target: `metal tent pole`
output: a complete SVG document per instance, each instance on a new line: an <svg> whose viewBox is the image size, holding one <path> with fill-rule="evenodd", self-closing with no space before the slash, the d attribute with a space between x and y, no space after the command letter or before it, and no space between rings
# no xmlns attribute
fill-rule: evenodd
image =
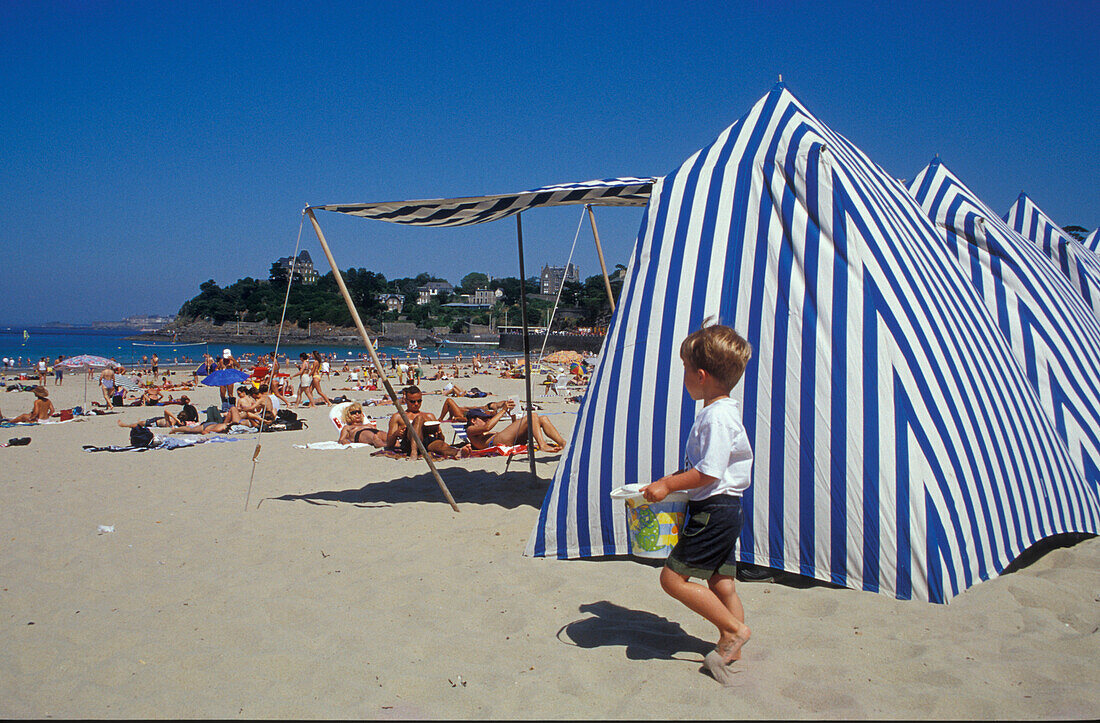
<svg viewBox="0 0 1100 723"><path fill-rule="evenodd" d="M412 424L385 374L384 369L348 291L343 278L312 210L307 207L306 212L333 271L336 282L373 362L395 407L413 440L429 467L437 483L451 507L458 513L459 509L457 505L435 466L430 453Z"/></svg>
<svg viewBox="0 0 1100 723"><path fill-rule="evenodd" d="M533 427L533 405L531 379L532 371L530 363L530 342L528 334L527 306L526 295L526 282L522 234L521 213L516 213L517 235L521 292L521 308L525 365L526 404L527 410L527 443L530 471L532 475L536 477L535 459L534 455L535 439Z"/></svg>

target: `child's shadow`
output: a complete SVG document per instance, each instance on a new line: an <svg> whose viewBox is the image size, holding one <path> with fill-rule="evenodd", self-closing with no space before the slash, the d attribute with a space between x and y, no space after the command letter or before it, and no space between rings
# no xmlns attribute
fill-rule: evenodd
<svg viewBox="0 0 1100 723"><path fill-rule="evenodd" d="M625 647L627 658L633 660L646 660L657 659L698 661L698 659L678 657L677 653L696 653L701 657L714 648L714 643L705 641L685 632L680 625L652 613L629 609L607 601L581 605L578 610L592 615L567 624L557 634L558 640L584 648L592 648L621 645Z"/></svg>

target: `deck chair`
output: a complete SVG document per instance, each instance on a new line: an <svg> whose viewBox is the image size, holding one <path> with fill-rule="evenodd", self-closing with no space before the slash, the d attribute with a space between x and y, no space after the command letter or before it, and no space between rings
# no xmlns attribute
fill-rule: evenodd
<svg viewBox="0 0 1100 723"><path fill-rule="evenodd" d="M344 402L339 404L333 405L329 412L329 417L332 422L338 431L342 430L344 424L343 417L343 413L346 408L352 404L352 402Z"/></svg>
<svg viewBox="0 0 1100 723"><path fill-rule="evenodd" d="M452 422L453 437L451 443L451 447L467 444L469 441L466 431L466 424Z"/></svg>

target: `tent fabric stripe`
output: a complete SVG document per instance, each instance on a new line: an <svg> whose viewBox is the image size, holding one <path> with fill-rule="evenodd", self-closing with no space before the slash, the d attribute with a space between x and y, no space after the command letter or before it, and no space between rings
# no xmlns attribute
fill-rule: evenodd
<svg viewBox="0 0 1100 723"><path fill-rule="evenodd" d="M1084 246L1093 253L1100 254L1100 229L1096 229L1087 236L1083 242Z"/></svg>
<svg viewBox="0 0 1100 723"><path fill-rule="evenodd" d="M313 208L414 226L464 226L498 220L533 207L567 205L644 206L648 202L651 188L656 179L627 177L548 186L518 193L476 197L350 204L338 204L319 206Z"/></svg>
<svg viewBox="0 0 1100 723"><path fill-rule="evenodd" d="M1003 218L1013 230L1040 247L1046 255L1058 264L1062 272L1077 288L1096 316L1100 317L1100 256L1065 231L1040 209L1026 193L1021 192L1016 202Z"/></svg>
<svg viewBox="0 0 1100 723"><path fill-rule="evenodd" d="M1095 527L1097 520L1096 498L1087 491L1100 485L1100 371L1091 360L1100 359L1100 324L1073 285L1060 271L1058 265L1037 246L1015 232L937 159L922 171L910 185L911 192L943 234L963 269L969 269L972 282L1011 347L1019 367L1024 370L1044 409L1090 487L1083 490L1071 487L1073 499L1063 513L1062 525ZM1005 511L1018 523L1016 511L1012 508Z"/></svg>
<svg viewBox="0 0 1100 723"><path fill-rule="evenodd" d="M623 481L645 481L675 470L698 405L683 392L678 342L712 314L746 335L756 353L732 397L741 405L756 455L753 484L747 493L739 559L901 598L946 601L973 583L994 576L1039 536L1096 521L1095 494L1088 510L1072 503L1070 489L1085 489L1084 480L984 303L941 234L904 187L812 115L780 85L715 140L655 185L604 350L526 553L564 558L630 553L622 509L607 495ZM1058 512L1044 508L1047 499L1057 500Z"/></svg>

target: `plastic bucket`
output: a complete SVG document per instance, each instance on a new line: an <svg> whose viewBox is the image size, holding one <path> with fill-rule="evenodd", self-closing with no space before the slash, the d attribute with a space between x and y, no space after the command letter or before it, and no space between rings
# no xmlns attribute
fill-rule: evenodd
<svg viewBox="0 0 1100 723"><path fill-rule="evenodd" d="M687 509L688 495L683 492L674 492L658 503L650 503L645 500L640 491L644 485L626 485L611 492L612 498L624 500L626 507L626 517L631 553L638 557L666 559L678 540L679 533L684 523Z"/></svg>

